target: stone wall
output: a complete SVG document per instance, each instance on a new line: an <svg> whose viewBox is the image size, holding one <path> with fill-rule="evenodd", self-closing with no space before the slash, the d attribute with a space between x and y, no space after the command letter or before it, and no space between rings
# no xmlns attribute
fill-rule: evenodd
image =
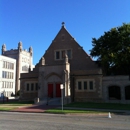
<svg viewBox="0 0 130 130"><path fill-rule="evenodd" d="M53 84L54 89L53 90L53 96L55 99L56 95L56 85L57 83L62 84L64 84L64 98L70 96L70 87L68 87L69 83L69 81L66 81L70 79L69 78L70 77L66 77L68 78L68 79L65 78L65 74L66 76L65 71L67 70L68 74L67 76L70 75L69 74L69 70L70 68L68 62L67 64L57 65L43 65L39 67L39 80L38 78L39 86L40 88L38 92L38 98L39 96L40 100L44 100L43 99L48 97L48 84L51 84L49 83Z"/></svg>
<svg viewBox="0 0 130 130"><path fill-rule="evenodd" d="M104 101L101 99L103 99L102 92L102 76L100 75L96 76L76 76L75 79L74 84L75 84L74 88L75 86L75 99L73 100L78 101L89 101L100 102ZM93 88L94 86L93 90L90 90L88 85L86 90L85 91L82 87L82 90L78 90L77 85L77 81L85 81L89 82L90 80L93 81L94 85L93 83Z"/></svg>
<svg viewBox="0 0 130 130"><path fill-rule="evenodd" d="M105 102L116 103L130 103L130 100L126 100L125 97L125 87L130 85L130 83L129 76L104 76L102 81L103 91L103 98ZM117 99L111 100L109 98L109 89L107 89L111 86L119 86L121 93L121 100L115 100Z"/></svg>
<svg viewBox="0 0 130 130"><path fill-rule="evenodd" d="M37 83L38 85L38 73L35 73L32 72L28 73L23 73L21 74L20 85L20 100L29 100L34 101L34 99L38 97L38 93L39 85L37 91L35 88L37 86L34 85L34 89L32 92L30 89L28 92L26 86L27 88L27 83L31 85L31 83L36 84Z"/></svg>

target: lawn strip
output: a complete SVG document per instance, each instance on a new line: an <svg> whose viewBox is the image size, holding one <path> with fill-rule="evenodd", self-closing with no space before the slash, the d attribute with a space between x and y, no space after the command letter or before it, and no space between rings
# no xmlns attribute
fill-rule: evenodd
<svg viewBox="0 0 130 130"><path fill-rule="evenodd" d="M0 107L0 111L8 111L13 110L19 107Z"/></svg>
<svg viewBox="0 0 130 130"><path fill-rule="evenodd" d="M115 110L113 109L118 110L130 110L130 104L126 104L112 103L100 103L86 102L74 102L76 103L72 103L65 105L65 107L69 107L82 108L93 108L97 109L95 108L100 109L110 109Z"/></svg>
<svg viewBox="0 0 130 130"><path fill-rule="evenodd" d="M34 103L30 102L25 101L27 102L23 101L25 102L14 101L16 102L12 102L8 101L10 102L3 102L5 103L1 102L0 103L0 111L8 111L16 109L20 107L23 107L28 106L26 107L31 106L32 106L32 104Z"/></svg>
<svg viewBox="0 0 130 130"><path fill-rule="evenodd" d="M34 102L32 101L13 101L5 102L3 103L1 100L0 105L2 104L9 104L16 105L14 104L19 105L23 105L26 104L24 105L29 104L34 104Z"/></svg>
<svg viewBox="0 0 130 130"><path fill-rule="evenodd" d="M45 113L49 113L60 114L73 114L77 113L82 114L80 113L84 114L82 113L87 114L92 114L93 113L94 114L105 113L107 112L97 111L92 111L88 110L90 111L86 110L70 110L64 109L66 110L56 109L48 109L50 110L46 110Z"/></svg>

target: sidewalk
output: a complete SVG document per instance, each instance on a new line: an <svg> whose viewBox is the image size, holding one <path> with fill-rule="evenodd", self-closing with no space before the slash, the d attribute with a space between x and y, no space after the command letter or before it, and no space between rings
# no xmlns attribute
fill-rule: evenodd
<svg viewBox="0 0 130 130"><path fill-rule="evenodd" d="M25 112L40 113L45 112L45 110L57 108L61 108L61 106L52 105L48 106L50 105L34 105L30 106L20 107L18 108L13 110L13 111L20 112ZM67 107L62 108L65 110L65 109L76 110L81 110L96 111L106 112L119 113L126 114L130 115L130 110L119 110L105 109L101 109L87 108L81 108Z"/></svg>
<svg viewBox="0 0 130 130"><path fill-rule="evenodd" d="M51 109L59 107L60 106L54 106L56 105L51 106L43 105L33 105L31 106L23 106L13 110L11 111L20 112L25 112L36 113L40 113L45 112L45 110Z"/></svg>

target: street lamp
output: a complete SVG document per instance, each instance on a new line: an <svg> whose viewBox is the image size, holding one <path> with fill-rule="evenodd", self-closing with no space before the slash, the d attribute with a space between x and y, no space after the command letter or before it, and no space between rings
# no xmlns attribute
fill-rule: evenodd
<svg viewBox="0 0 130 130"><path fill-rule="evenodd" d="M60 84L61 93L62 97L62 112L63 110L63 87L64 89L63 84Z"/></svg>

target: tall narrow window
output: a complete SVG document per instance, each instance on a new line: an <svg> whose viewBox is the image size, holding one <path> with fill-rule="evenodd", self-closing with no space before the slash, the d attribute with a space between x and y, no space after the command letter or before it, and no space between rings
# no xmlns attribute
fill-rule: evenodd
<svg viewBox="0 0 130 130"><path fill-rule="evenodd" d="M4 71L2 71L2 78L4 78Z"/></svg>
<svg viewBox="0 0 130 130"><path fill-rule="evenodd" d="M82 89L82 85L81 81L78 81L78 90L81 90Z"/></svg>
<svg viewBox="0 0 130 130"><path fill-rule="evenodd" d="M7 85L7 82L5 82L5 89Z"/></svg>
<svg viewBox="0 0 130 130"><path fill-rule="evenodd" d="M9 88L9 82L6 82L6 88Z"/></svg>
<svg viewBox="0 0 130 130"><path fill-rule="evenodd" d="M8 70L8 62L6 62L6 67Z"/></svg>
<svg viewBox="0 0 130 130"><path fill-rule="evenodd" d="M26 90L29 91L29 83L27 83Z"/></svg>
<svg viewBox="0 0 130 130"><path fill-rule="evenodd" d="M2 88L4 88L4 82L2 82Z"/></svg>
<svg viewBox="0 0 130 130"><path fill-rule="evenodd" d="M71 58L71 50L67 50L67 55L70 60Z"/></svg>
<svg viewBox="0 0 130 130"><path fill-rule="evenodd" d="M13 63L9 63L9 69L11 69L11 64Z"/></svg>
<svg viewBox="0 0 130 130"><path fill-rule="evenodd" d="M62 59L66 58L65 57L65 50L62 50Z"/></svg>
<svg viewBox="0 0 130 130"><path fill-rule="evenodd" d="M37 92L38 88L38 83L35 83L35 89Z"/></svg>
<svg viewBox="0 0 130 130"><path fill-rule="evenodd" d="M8 72L8 77L10 80L10 73L12 72Z"/></svg>
<svg viewBox="0 0 130 130"><path fill-rule="evenodd" d="M8 70L8 65L9 65L7 61L7 65L6 63L7 67L6 67Z"/></svg>
<svg viewBox="0 0 130 130"><path fill-rule="evenodd" d="M14 77L14 73L12 73L12 80Z"/></svg>
<svg viewBox="0 0 130 130"><path fill-rule="evenodd" d="M12 69L14 69L14 64L12 62Z"/></svg>
<svg viewBox="0 0 130 130"><path fill-rule="evenodd" d="M8 73L10 72L6 72L6 78L8 78Z"/></svg>
<svg viewBox="0 0 130 130"><path fill-rule="evenodd" d="M34 89L34 85L35 84L31 83L31 91L35 90Z"/></svg>
<svg viewBox="0 0 130 130"><path fill-rule="evenodd" d="M7 78L7 73L8 72L4 71L4 78Z"/></svg>
<svg viewBox="0 0 130 130"><path fill-rule="evenodd" d="M10 88L10 82L8 82L8 88Z"/></svg>
<svg viewBox="0 0 130 130"><path fill-rule="evenodd" d="M13 88L13 82L11 82L11 88Z"/></svg>
<svg viewBox="0 0 130 130"><path fill-rule="evenodd" d="M84 90L87 90L87 81L84 81Z"/></svg>
<svg viewBox="0 0 130 130"><path fill-rule="evenodd" d="M5 61L3 61L3 68L5 68Z"/></svg>
<svg viewBox="0 0 130 130"><path fill-rule="evenodd" d="M93 90L93 81L89 81L89 89L92 90Z"/></svg>
<svg viewBox="0 0 130 130"><path fill-rule="evenodd" d="M56 51L56 59L60 59L60 51Z"/></svg>
<svg viewBox="0 0 130 130"><path fill-rule="evenodd" d="M7 62L5 60L5 67L3 68L7 68Z"/></svg>

